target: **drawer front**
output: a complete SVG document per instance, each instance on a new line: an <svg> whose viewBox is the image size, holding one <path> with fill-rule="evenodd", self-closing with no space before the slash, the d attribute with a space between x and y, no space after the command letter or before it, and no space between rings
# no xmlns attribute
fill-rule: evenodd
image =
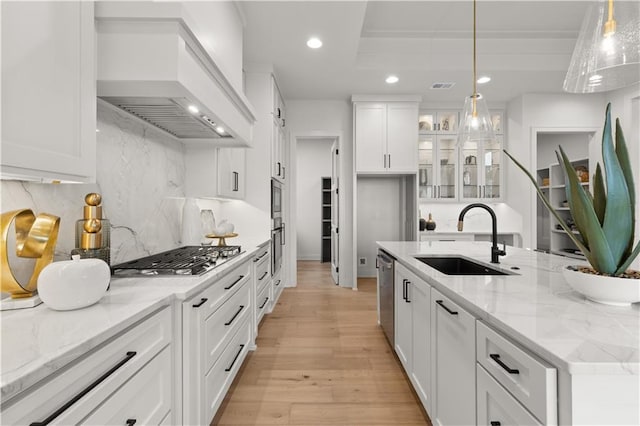
<svg viewBox="0 0 640 426"><path fill-rule="evenodd" d="M212 420L236 374L243 362L248 352L251 330L251 326L250 321L245 320L240 329L227 346L216 363L206 376L205 381L205 418L202 422L208 424Z"/></svg>
<svg viewBox="0 0 640 426"><path fill-rule="evenodd" d="M284 284L281 278L280 274L277 275L277 276L273 278L272 291L271 311L272 310L273 310L284 288Z"/></svg>
<svg viewBox="0 0 640 426"><path fill-rule="evenodd" d="M256 289L257 295L267 286L271 279L269 272L270 261L270 256L265 256L260 263L256 264L256 272L255 276L256 282Z"/></svg>
<svg viewBox="0 0 640 426"><path fill-rule="evenodd" d="M125 425L129 424L152 425L159 425L171 411L171 391L172 387L171 378L171 352L170 347L166 347L163 351L139 371L103 404L92 413L83 423L90 425Z"/></svg>
<svg viewBox="0 0 640 426"><path fill-rule="evenodd" d="M266 246L259 250L257 254L255 256L253 261L257 268L261 267L266 263L268 269L269 263L270 265L269 258L270 258L269 253L269 244L266 245Z"/></svg>
<svg viewBox="0 0 640 426"><path fill-rule="evenodd" d="M268 286L265 286L260 294L256 297L256 324L259 324L265 313L269 311L269 308L271 297L270 291Z"/></svg>
<svg viewBox="0 0 640 426"><path fill-rule="evenodd" d="M216 280L212 285L190 301L191 305L198 308L203 319L210 315L227 299L239 289L243 285L251 279L250 271L251 267L250 261L247 261L230 271L224 276Z"/></svg>
<svg viewBox="0 0 640 426"><path fill-rule="evenodd" d="M224 349L230 337L234 335L246 317L250 316L252 307L250 293L250 287L249 283L244 283L242 287L205 321L205 346L206 350L205 367L204 372L208 371L218 358Z"/></svg>
<svg viewBox="0 0 640 426"><path fill-rule="evenodd" d="M51 422L61 424L75 424L81 421L158 353L172 341L171 308L164 308L103 346L97 348L84 358L63 368L22 395L2 407L2 424L28 424L41 421L55 414ZM62 409L78 395L82 395L66 409Z"/></svg>
<svg viewBox="0 0 640 426"><path fill-rule="evenodd" d="M503 386L521 403L540 420L546 424L557 424L557 374L556 369L535 358L522 350L478 320L477 325L477 361Z"/></svg>
<svg viewBox="0 0 640 426"><path fill-rule="evenodd" d="M496 381L485 371L483 367L477 364L477 426L500 426L523 425L541 425L541 423L532 415Z"/></svg>

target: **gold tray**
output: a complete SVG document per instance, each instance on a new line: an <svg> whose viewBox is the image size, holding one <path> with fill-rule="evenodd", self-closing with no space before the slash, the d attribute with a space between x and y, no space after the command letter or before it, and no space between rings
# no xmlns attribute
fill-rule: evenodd
<svg viewBox="0 0 640 426"><path fill-rule="evenodd" d="M236 233L231 233L223 235L207 234L204 236L207 238L215 238L219 239L218 246L227 246L225 239L230 238L236 237L239 235Z"/></svg>

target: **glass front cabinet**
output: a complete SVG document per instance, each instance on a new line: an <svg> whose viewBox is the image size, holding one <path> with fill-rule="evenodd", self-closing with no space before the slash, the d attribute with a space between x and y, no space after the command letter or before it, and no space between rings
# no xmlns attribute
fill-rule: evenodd
<svg viewBox="0 0 640 426"><path fill-rule="evenodd" d="M502 158L503 138L502 129L503 117L501 112L491 112L497 139L491 144L479 147L475 144L469 143L461 147L456 146L458 113L446 112L438 114L430 111L420 114L420 131L418 147L419 159L419 198L433 200L449 200L453 201L486 200L498 201L502 196ZM439 131L443 127L447 129Z"/></svg>

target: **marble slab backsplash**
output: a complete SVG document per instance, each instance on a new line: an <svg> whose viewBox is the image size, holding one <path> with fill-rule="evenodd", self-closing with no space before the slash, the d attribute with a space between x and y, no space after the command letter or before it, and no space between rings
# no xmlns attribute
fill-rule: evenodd
<svg viewBox="0 0 640 426"><path fill-rule="evenodd" d="M103 197L103 215L111 221L111 260L113 264L181 246L181 214L184 201L185 163L182 144L125 113L99 101L97 119L97 184L46 184L12 181L1 181L2 212L23 208L30 208L36 213L45 212L59 216L62 221L54 260L67 260L75 244L75 221L81 218L85 194L98 191ZM20 262L14 268L30 268L26 262Z"/></svg>

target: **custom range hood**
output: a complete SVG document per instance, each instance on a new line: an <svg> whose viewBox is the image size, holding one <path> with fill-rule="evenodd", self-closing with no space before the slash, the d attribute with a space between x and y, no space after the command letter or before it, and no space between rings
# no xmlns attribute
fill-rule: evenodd
<svg viewBox="0 0 640 426"><path fill-rule="evenodd" d="M97 69L97 97L121 109L144 121L153 125L182 142L206 142L220 146L251 147L252 131L255 118L252 108L242 92L236 88L222 70L213 55L199 41L192 27L193 23L180 2L96 2L96 17L98 64Z"/></svg>

